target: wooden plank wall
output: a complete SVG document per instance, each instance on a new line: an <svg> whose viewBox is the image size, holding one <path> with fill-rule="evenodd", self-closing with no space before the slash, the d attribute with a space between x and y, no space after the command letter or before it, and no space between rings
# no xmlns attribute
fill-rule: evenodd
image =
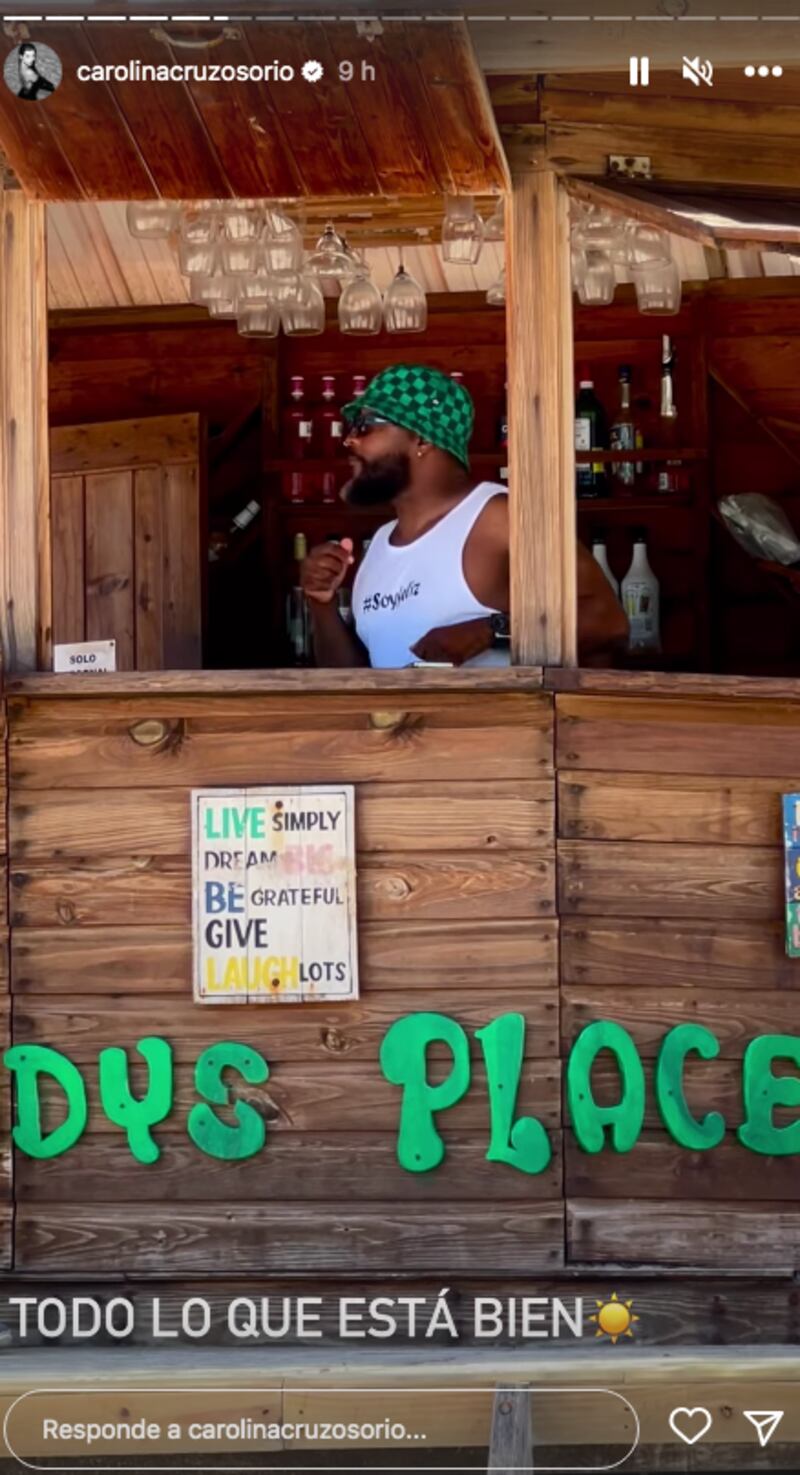
<svg viewBox="0 0 800 1475"><path fill-rule="evenodd" d="M10 698L12 971L16 1038L53 1045L81 1064L90 1086L90 1117L86 1136L60 1160L18 1159L16 1261L18 1270L72 1275L293 1273L503 1273L556 1271L563 1263L555 870L552 697L542 693L425 693L391 695L391 713L376 693L317 696L157 695ZM215 1010L191 1000L189 790L192 786L334 780L357 784L362 999L356 1005ZM508 1009L525 1013L528 1055L517 1110L537 1113L553 1132L553 1165L537 1179L486 1159L488 1114L482 1067L476 1064L471 1094L448 1116L448 1157L442 1169L412 1182L395 1161L398 1093L381 1078L378 1045L390 1022L415 1008L442 1011L473 1030ZM267 1147L249 1162L225 1164L200 1156L184 1132L197 1053L226 1036L251 1042L271 1063L267 1086L246 1090L268 1119ZM157 1166L139 1166L97 1105L96 1056L106 1044L134 1045L145 1034L161 1034L175 1044L177 1109L159 1137L166 1145Z"/></svg>
<svg viewBox="0 0 800 1475"><path fill-rule="evenodd" d="M11 1006L9 969L8 860L8 800L7 729L2 691L3 685L3 670L0 664L0 1056L12 1043L11 1028ZM11 1120L11 1090L7 1072L3 1069L0 1073L0 1270L9 1270L13 1265L13 1155L10 1142Z"/></svg>
<svg viewBox="0 0 800 1475"><path fill-rule="evenodd" d="M606 690L557 695L558 833L562 1055L584 1025L598 1018L615 1019L630 1031L650 1071L661 1037L676 1023L695 1021L710 1027L722 1042L718 1060L688 1064L688 1088L697 1115L716 1108L726 1116L728 1132L720 1147L700 1154L677 1147L664 1132L650 1094L644 1135L631 1154L581 1152L568 1129L565 1136L568 1260L588 1264L607 1262L792 1271L800 1260L800 1190L792 1159L757 1156L741 1146L733 1133L742 1119L740 1082L742 1051L760 1032L797 1033L799 969L784 956L780 795L800 788L800 700L768 699L761 682L740 682L741 696L630 694L636 678L606 678ZM619 1079L601 1071L598 1084L609 1101L618 1099Z"/></svg>

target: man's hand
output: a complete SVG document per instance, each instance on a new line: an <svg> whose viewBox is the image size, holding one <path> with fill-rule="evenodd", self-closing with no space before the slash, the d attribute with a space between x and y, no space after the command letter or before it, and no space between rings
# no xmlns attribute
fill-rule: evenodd
<svg viewBox="0 0 800 1475"><path fill-rule="evenodd" d="M315 547L301 565L300 578L301 586L307 599L319 604L328 604L333 601L338 590L344 582L349 566L354 563L352 539L346 538L339 543L328 542Z"/></svg>
<svg viewBox="0 0 800 1475"><path fill-rule="evenodd" d="M489 618L480 617L472 620L453 625L434 628L411 648L419 660L434 662L447 662L457 666L492 647L492 633Z"/></svg>

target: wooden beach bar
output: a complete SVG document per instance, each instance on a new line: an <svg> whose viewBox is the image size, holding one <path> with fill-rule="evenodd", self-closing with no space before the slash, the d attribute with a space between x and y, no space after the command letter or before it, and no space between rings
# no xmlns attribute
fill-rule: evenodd
<svg viewBox="0 0 800 1475"><path fill-rule="evenodd" d="M494 1384L624 1382L641 1413L643 1445L675 1444L666 1421L673 1404L707 1403L731 1467L748 1457L747 1434L720 1410L786 1397L782 1442L800 1444L788 1349L800 1341L799 959L787 953L783 796L800 790L800 574L738 544L718 507L722 499L764 493L800 533L800 57L785 56L781 81L745 79L736 44L704 97L656 60L646 100L608 56L536 69L530 47L460 20L239 22L5 23L9 49L29 37L59 54L64 76L54 96L30 108L0 88L0 634L3 658L0 829L3 1071L0 1077L0 1319L17 1296L159 1297L170 1326L187 1296L207 1298L213 1313L205 1370L137 1329L106 1370L114 1388L231 1386L224 1307L237 1295L420 1295L429 1316L445 1288L464 1343L343 1353L342 1386L440 1387L439 1448L487 1442ZM387 517L342 504L338 463L287 451L294 383L319 407L323 375L343 401L354 377L406 360L460 374L476 401L475 476L509 482L512 664L485 669L320 669L292 623L298 546L350 535L359 547ZM197 796L297 793L352 793L349 871L358 983L349 997L199 1001L197 987ZM156 201L277 201L296 217L308 251L331 219L386 290L403 262L427 292L426 331L347 337L332 298L319 335L246 336L187 297L173 242L131 235L125 207ZM601 666L579 664L575 541L602 543L619 582L639 537L661 586L659 647ZM683 295L672 316L643 313L624 270L606 306L574 299L575 223L607 213L669 239ZM586 1322L614 1293L638 1318L617 1350L593 1328L557 1348L503 1330L483 1349L469 1331L476 1296L584 1298ZM129 58L323 61L327 83L287 82L283 104L261 82L157 84L77 81L78 66L120 66ZM37 1333L0 1357L0 1401L98 1369L104 1352ZM610 417L621 365L629 367L636 449L575 449L575 365L584 364ZM485 241L483 264L446 267L437 248L448 197L471 196L484 219L504 203L504 242ZM322 1345L258 1348L284 1400L294 1379L322 1394L337 1370L332 1326ZM86 676L53 671L55 652L114 640L116 669ZM666 442L658 403L668 333L680 426ZM582 466L604 480L601 495L575 498ZM376 70L371 87L346 83L341 63ZM485 299L505 260L505 310ZM465 1425L455 1387L482 1390ZM152 1128L135 1123L129 1096L150 1101ZM625 1443L609 1419L606 1446Z"/></svg>

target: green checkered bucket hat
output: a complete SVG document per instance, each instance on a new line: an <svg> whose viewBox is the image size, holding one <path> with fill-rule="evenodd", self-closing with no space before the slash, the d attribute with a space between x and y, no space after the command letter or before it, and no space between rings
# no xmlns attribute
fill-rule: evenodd
<svg viewBox="0 0 800 1475"><path fill-rule="evenodd" d="M384 369L371 381L363 395L343 407L343 414L346 419L353 419L359 410L368 408L395 424L420 436L433 445L451 454L469 470L468 448L474 422L474 406L470 395L463 385L436 369L417 365L395 365Z"/></svg>

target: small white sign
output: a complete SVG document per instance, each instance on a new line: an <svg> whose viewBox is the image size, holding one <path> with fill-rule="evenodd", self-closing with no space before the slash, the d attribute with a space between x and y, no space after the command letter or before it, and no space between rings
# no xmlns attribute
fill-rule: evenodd
<svg viewBox="0 0 800 1475"><path fill-rule="evenodd" d="M56 644L54 650L53 670L57 673L85 675L116 672L116 640L111 640L76 643Z"/></svg>
<svg viewBox="0 0 800 1475"><path fill-rule="evenodd" d="M278 1003L357 1000L358 996L354 798L352 785L196 790L192 791L193 918L194 930L194 999L203 1003Z"/></svg>

